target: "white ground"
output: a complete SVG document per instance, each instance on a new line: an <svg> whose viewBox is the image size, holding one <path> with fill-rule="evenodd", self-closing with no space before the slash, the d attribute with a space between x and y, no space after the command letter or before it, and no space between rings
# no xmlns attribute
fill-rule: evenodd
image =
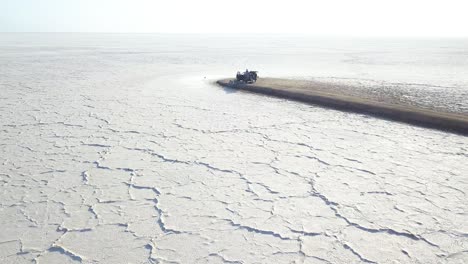
<svg viewBox="0 0 468 264"><path fill-rule="evenodd" d="M128 54L104 55L86 50L78 52L66 50L50 51L41 49L30 53L8 51L0 59L0 212L0 263L361 263L468 263L468 138L452 134L265 97L221 89L203 79L206 66L179 65L178 61L163 61L171 66L160 66L156 55L141 56L143 61L132 61Z"/></svg>

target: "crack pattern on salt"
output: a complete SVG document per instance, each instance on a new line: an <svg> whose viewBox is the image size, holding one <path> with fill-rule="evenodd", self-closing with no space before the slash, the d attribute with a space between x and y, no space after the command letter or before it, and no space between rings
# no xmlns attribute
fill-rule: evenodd
<svg viewBox="0 0 468 264"><path fill-rule="evenodd" d="M51 77L47 79L27 78L19 84L14 77L20 74L7 67L0 67L2 95L0 99L0 150L7 155L0 156L0 222L4 228L0 235L0 262L5 263L194 263L306 263L313 262L336 263L386 263L390 261L420 263L468 262L467 204L468 138L386 121L268 98L236 93L230 94L202 82L188 85L163 75L154 77L154 65L142 68L140 74L128 73L124 64L105 65L111 73L96 74L86 70L97 62L87 59L82 65L71 64L62 69L53 68L30 69Z"/></svg>

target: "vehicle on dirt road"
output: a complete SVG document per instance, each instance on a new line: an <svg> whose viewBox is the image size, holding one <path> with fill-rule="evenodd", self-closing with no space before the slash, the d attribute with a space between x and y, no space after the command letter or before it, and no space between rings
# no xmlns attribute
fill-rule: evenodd
<svg viewBox="0 0 468 264"><path fill-rule="evenodd" d="M243 73L237 72L236 79L238 82L253 83L257 81L258 77L257 71L249 71L247 70Z"/></svg>

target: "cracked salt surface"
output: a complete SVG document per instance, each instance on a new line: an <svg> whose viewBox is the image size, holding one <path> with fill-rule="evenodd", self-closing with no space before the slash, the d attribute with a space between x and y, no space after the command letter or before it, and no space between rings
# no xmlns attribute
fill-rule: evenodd
<svg viewBox="0 0 468 264"><path fill-rule="evenodd" d="M26 35L4 35L0 55L0 149L2 153L0 160L0 263L394 263L468 263L467 138L460 136L378 119L218 88L203 79L205 72L223 73L232 71L233 65L225 65L225 59L194 43L187 52L184 40L165 37L120 36L122 43L114 43L113 36L83 35L78 40L69 35L53 41ZM233 48L227 56L237 65L245 65L244 56ZM270 56L256 58L252 54L250 60L258 60L268 66Z"/></svg>

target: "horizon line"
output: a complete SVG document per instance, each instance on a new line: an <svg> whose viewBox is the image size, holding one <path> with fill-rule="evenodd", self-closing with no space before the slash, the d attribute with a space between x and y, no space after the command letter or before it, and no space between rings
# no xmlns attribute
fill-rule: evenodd
<svg viewBox="0 0 468 264"><path fill-rule="evenodd" d="M324 37L345 37L368 38L409 38L413 39L424 38L468 38L468 35L396 35L370 35L348 34L329 34L305 32L135 32L97 31L0 31L0 34L135 34L148 35L152 34L165 35L286 35L301 36Z"/></svg>

